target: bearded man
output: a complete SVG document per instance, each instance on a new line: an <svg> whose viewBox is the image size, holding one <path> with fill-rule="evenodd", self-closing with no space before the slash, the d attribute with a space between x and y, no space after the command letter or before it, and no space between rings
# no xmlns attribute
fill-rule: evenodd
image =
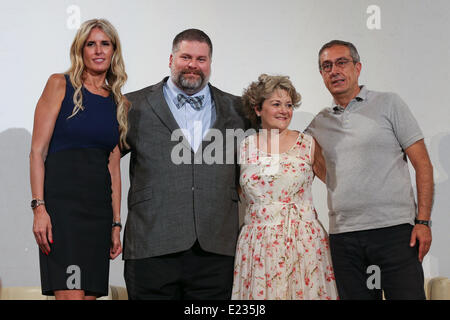
<svg viewBox="0 0 450 320"><path fill-rule="evenodd" d="M204 149L212 142L208 134L212 129L219 130L225 135L226 129L248 129L248 122L243 117L240 97L223 92L209 84L212 56L212 44L210 39L202 30L189 29L180 33L174 38L169 63L171 74L159 83L126 95L131 105L128 116L129 128L127 141L130 148L122 151L123 156L130 151L130 188L128 196L128 215L125 229L123 258L125 262L124 273L129 299L154 299L189 300L230 299L233 277L234 257L239 225L237 183L237 163L205 163L201 160ZM177 156L174 148L181 143L174 136L180 137L190 160L180 163L173 158ZM236 155L237 145L232 151ZM181 129L182 134L174 134Z"/></svg>

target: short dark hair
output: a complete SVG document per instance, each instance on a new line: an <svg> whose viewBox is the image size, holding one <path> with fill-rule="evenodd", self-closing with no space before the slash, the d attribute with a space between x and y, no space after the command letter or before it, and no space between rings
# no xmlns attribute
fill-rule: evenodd
<svg viewBox="0 0 450 320"><path fill-rule="evenodd" d="M321 49L319 51L318 56L319 70L321 70L320 59L321 54L324 50L338 45L347 47L349 50L354 63L360 62L360 57L358 52L355 46L350 42L345 41L341 40L333 40L323 45Z"/></svg>
<svg viewBox="0 0 450 320"><path fill-rule="evenodd" d="M196 41L200 42L205 43L209 46L210 52L210 56L212 57L213 48L212 43L208 35L204 32L198 29L186 29L175 36L172 46L172 53L176 52L178 49L179 45L183 40L190 41Z"/></svg>

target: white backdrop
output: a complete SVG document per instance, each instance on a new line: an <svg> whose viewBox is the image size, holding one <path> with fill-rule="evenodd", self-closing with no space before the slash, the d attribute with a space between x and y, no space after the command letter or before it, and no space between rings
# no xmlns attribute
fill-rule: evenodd
<svg viewBox="0 0 450 320"><path fill-rule="evenodd" d="M331 103L331 97L322 82L317 65L317 53L322 44L335 38L353 42L359 50L363 67L359 83L373 90L397 92L409 105L423 130L435 170L436 193L432 217L434 222L432 248L424 263L425 275L429 277L439 275L450 277L449 231L450 223L450 117L449 64L450 42L448 37L450 4L449 0L340 0L280 0L276 1L254 0L232 0L224 1L200 0L163 2L156 0L99 0L95 1L75 0L6 1L0 0L0 68L1 72L0 147L0 276L3 286L40 285L37 248L32 233L32 213L28 206L30 198L28 158L35 105L50 74L64 72L69 68L69 49L79 22L96 17L109 19L118 30L122 43L127 72L130 77L123 92L130 92L158 82L169 73L168 62L173 37L182 30L193 27L204 30L212 40L214 48L211 83L225 91L240 95L243 89L261 73L289 75L304 99L300 110L295 113L291 129L303 130L316 113ZM320 220L328 227L325 187L319 182L314 182L314 197ZM122 260L118 257L111 265L110 284L124 285ZM128 185L128 156L122 159L123 197L122 220L127 219L126 196Z"/></svg>

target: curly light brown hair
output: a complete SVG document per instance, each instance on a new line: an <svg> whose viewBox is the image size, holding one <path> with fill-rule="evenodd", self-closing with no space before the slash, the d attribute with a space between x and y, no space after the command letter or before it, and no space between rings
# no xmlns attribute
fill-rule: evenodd
<svg viewBox="0 0 450 320"><path fill-rule="evenodd" d="M275 91L278 89L285 90L290 97L294 108L298 108L301 103L301 95L296 90L288 76L274 76L265 74L261 74L258 78L258 81L252 82L244 91L242 97L244 115L251 121L253 128L261 128L261 119L256 115L255 109L261 110L263 102Z"/></svg>

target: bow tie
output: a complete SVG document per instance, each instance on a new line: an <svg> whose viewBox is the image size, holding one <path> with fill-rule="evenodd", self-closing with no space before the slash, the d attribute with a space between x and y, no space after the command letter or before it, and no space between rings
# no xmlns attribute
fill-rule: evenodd
<svg viewBox="0 0 450 320"><path fill-rule="evenodd" d="M177 107L180 108L185 104L188 103L196 110L200 110L203 104L204 96L204 95L192 97L188 97L182 94L178 94L177 97L177 102L178 100Z"/></svg>

